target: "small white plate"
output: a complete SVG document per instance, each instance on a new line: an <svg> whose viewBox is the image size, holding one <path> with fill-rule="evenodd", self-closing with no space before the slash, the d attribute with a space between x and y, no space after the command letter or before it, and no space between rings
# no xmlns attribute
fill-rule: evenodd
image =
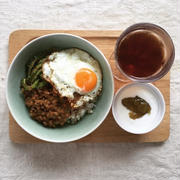
<svg viewBox="0 0 180 180"><path fill-rule="evenodd" d="M114 118L119 126L126 131L135 134L144 134L149 132L156 128L161 122L163 119L165 112L165 102L163 96L159 90L158 88L151 84L137 83L133 83L126 85L119 89L114 97L112 108L112 111ZM136 97L134 96L138 96L142 98L148 102L151 107L151 111L150 114L146 114L140 118L138 118L134 120L129 117L129 112L130 112L126 107L122 105L122 99L128 97Z"/></svg>

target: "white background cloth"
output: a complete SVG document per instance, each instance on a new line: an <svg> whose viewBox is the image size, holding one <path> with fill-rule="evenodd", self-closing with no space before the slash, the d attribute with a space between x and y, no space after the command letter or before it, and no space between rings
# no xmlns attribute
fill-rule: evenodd
<svg viewBox="0 0 180 180"><path fill-rule="evenodd" d="M180 3L178 0L154 0L148 1L138 0L134 1L126 0L101 0L97 1L93 0L65 0L61 1L55 0L0 0L0 97L0 180L20 180L39 179L48 180L52 179L71 180L101 180L112 180L116 179L127 180L176 180L180 179L180 110L179 106L180 100ZM8 109L5 98L5 83L8 64L8 38L10 33L17 29L100 29L123 30L132 24L139 22L151 22L159 25L166 29L173 39L176 49L176 55L175 62L171 70L170 119L171 123L170 130L170 138L164 143L150 143L142 144L120 143L95 144L87 143L80 144L76 143L64 144L41 144L21 145L10 143L8 132Z"/></svg>

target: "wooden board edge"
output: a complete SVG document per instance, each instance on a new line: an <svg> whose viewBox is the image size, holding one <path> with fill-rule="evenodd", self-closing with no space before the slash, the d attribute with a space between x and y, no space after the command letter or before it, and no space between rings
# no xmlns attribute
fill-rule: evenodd
<svg viewBox="0 0 180 180"><path fill-rule="evenodd" d="M93 141L89 140L88 143L99 143L97 144L102 143L139 143L137 144L146 143L162 143L168 140L170 134L169 132L169 128L168 128L165 135L163 135L163 138L150 140L148 139L150 138L143 140L140 138L138 141L137 138L133 139L132 138L128 140L123 140L119 141L115 140L112 141L106 140L106 142L101 141L97 140L99 141ZM9 135L9 139L10 139L12 143L21 144L34 144L39 143L37 144L42 143L40 144L45 143L50 143L52 142L48 142L37 138L33 138L33 141L32 139L24 141L22 141L18 139L13 137L12 134L12 128L10 128ZM68 143L87 143L86 140L80 139L81 140L76 140ZM63 144L61 143L56 143L59 144ZM10 124L9 127L11 126Z"/></svg>
<svg viewBox="0 0 180 180"><path fill-rule="evenodd" d="M13 40L14 36L21 35L23 34L21 33L25 33L25 34L30 31L35 31L39 32L40 31L44 32L44 33L52 31L51 32L53 33L57 31L65 32L69 32L73 31L77 33L81 33L83 31L87 31L85 32L91 31L93 30L87 30L89 31L83 30L16 30L12 32L11 32L9 36L9 48L12 40ZM33 144L38 143L36 142L41 143L48 143L50 142L43 141L38 139L37 142L36 141L32 142L25 142L27 143L16 141L10 134L10 130L9 132L9 136L11 141L18 144L28 144L32 143ZM166 134L161 140L153 141L154 142L163 142L167 140L168 140L168 139L170 135L170 130L169 130L170 128L168 124L168 130ZM131 141L120 141L122 142L118 142L119 143L130 143L128 142L133 143L152 143L152 141L147 141L141 142L135 141L137 142ZM111 37L116 37L117 39L117 33L118 33L121 31L111 30L110 31L115 32L115 35L113 36L108 36ZM83 141L82 142L74 141L71 143L87 143ZM95 33L100 32L101 32L103 31L95 30L94 31ZM89 142L92 143L105 143L103 142ZM111 142L113 143L118 143L117 142L113 142ZM110 32L108 31L110 30L105 30L109 32L108 33ZM96 37L100 37L98 36L100 35L96 36ZM169 120L170 122L170 118L169 116ZM107 37L106 34L105 36ZM102 36L103 38L103 35ZM9 125L10 127L10 124Z"/></svg>
<svg viewBox="0 0 180 180"><path fill-rule="evenodd" d="M65 30L51 29L47 30L46 28L46 30L40 29L19 29L12 31L9 35L9 39L10 39L14 36L25 34L31 32L33 33L40 32L44 34L61 33L79 34L81 34L81 36L88 37L106 37L117 38L122 32L122 30L94 30L96 29L92 30L69 30L63 29ZM110 32L112 33L109 33Z"/></svg>

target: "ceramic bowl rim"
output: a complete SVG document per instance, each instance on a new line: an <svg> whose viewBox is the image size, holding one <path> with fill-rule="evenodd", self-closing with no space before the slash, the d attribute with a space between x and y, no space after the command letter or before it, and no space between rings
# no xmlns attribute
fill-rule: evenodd
<svg viewBox="0 0 180 180"><path fill-rule="evenodd" d="M166 108L166 104L163 96L160 90L154 85L150 83L142 83L138 82L134 82L132 83L126 84L124 85L120 88L118 90L115 95L113 99L112 108L112 113L115 120L118 125L121 128L126 131L132 134L145 134L152 131L159 126L163 119L165 114ZM148 130L140 132L134 132L128 129L129 128L122 127L120 123L119 122L118 118L116 116L115 103L116 99L121 92L125 89L131 86L135 86L137 85L144 86L149 88L153 90L158 96L160 100L161 101L163 106L162 107L161 106L162 112L159 122L154 126L153 127L148 129Z"/></svg>
<svg viewBox="0 0 180 180"><path fill-rule="evenodd" d="M6 99L9 110L14 119L20 127L24 130L29 134L39 139L47 142L60 143L70 142L78 140L88 135L94 131L102 124L109 112L111 108L113 100L114 92L114 80L112 72L110 65L108 61L104 55L94 44L87 40L79 36L68 33L50 33L52 34L47 34L34 39L33 40L29 42L20 49L13 59L8 69L7 75L6 78ZM40 137L35 134L29 132L28 128L27 128L20 123L15 116L14 111L10 104L10 101L8 93L8 81L10 74L12 68L17 58L25 48L32 44L36 41L41 40L41 39L53 36L57 36L56 35L73 37L85 42L87 45L92 47L97 50L97 51L102 57L109 71L111 78L112 85L112 89L109 106L108 107L105 114L97 124L97 125L93 127L93 128L82 135L77 136L76 138L72 138L67 140L52 140L45 138Z"/></svg>

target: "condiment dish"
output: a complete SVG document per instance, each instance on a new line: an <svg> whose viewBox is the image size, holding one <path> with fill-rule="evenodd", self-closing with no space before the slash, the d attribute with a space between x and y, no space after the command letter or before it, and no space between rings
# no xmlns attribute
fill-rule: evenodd
<svg viewBox="0 0 180 180"><path fill-rule="evenodd" d="M119 89L114 97L112 108L113 115L115 120L120 127L126 131L130 133L137 134L144 134L149 132L153 130L160 124L163 119L165 112L165 102L163 96L159 90L158 88L151 84L139 83L133 83L125 85L123 87ZM150 105L151 109L150 113L148 113L141 117L136 119L132 119L128 116L130 111L122 104L122 99L129 97L136 97L134 96L138 96L143 99Z"/></svg>

